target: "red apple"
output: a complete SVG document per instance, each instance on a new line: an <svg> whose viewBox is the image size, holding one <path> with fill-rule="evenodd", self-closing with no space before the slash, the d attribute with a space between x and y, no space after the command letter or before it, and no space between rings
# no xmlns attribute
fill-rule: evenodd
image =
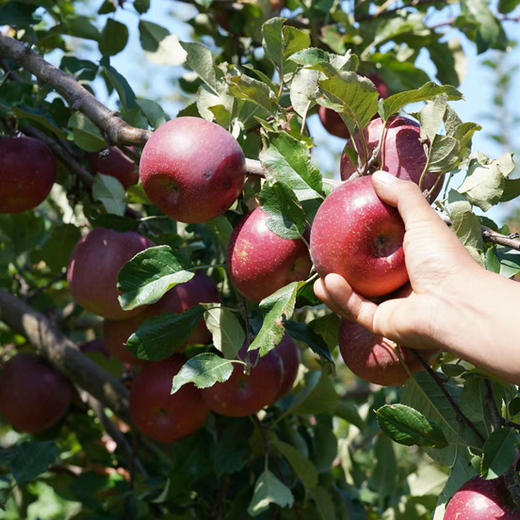
<svg viewBox="0 0 520 520"><path fill-rule="evenodd" d="M350 134L341 117L338 113L331 109L329 109L321 105L318 110L319 117L326 130L331 134L341 138L348 139ZM390 94L388 87L384 81L376 74L372 74L367 77L374 83L379 93L379 97L384 99L388 97Z"/></svg>
<svg viewBox="0 0 520 520"><path fill-rule="evenodd" d="M420 134L420 126L414 121L405 117L398 116L390 118L379 156L371 170L382 169L403 180L411 180L418 185L427 160ZM356 135L356 141L361 154L361 158L364 162L370 157L377 146L381 137L383 129L383 122L380 117L371 121L364 130L364 134L367 146L367 154L365 154L360 137ZM341 179L346 180L356 171L356 167L350 160L346 153L342 154L341 161ZM428 190L433 187L439 177L438 173L426 173L422 186L423 190ZM441 179L432 193L431 201L437 197L442 187Z"/></svg>
<svg viewBox="0 0 520 520"><path fill-rule="evenodd" d="M251 370L249 374L245 374L243 365L236 365L230 378L225 382L216 384L209 388L201 390L202 397L211 410L222 415L232 417L244 417L256 413L266 406L275 402L279 394L283 377L283 365L281 357L274 348L266 355L258 360L258 351L247 352L245 345L239 352L239 358L245 360L248 355L253 363L258 362Z"/></svg>
<svg viewBox="0 0 520 520"><path fill-rule="evenodd" d="M123 362L135 365L143 365L149 363L138 358L125 346L128 339L148 318L166 313L181 313L201 303L219 302L220 298L214 281L202 272L198 272L190 281L176 286L166 293L159 302L148 307L140 314L125 320L104 320L103 329L105 342L112 355ZM211 335L202 318L187 340L184 346L196 344L208 344L211 340Z"/></svg>
<svg viewBox="0 0 520 520"><path fill-rule="evenodd" d="M362 379L383 386L399 386L404 384L409 377L407 372L400 362L397 351L412 373L424 370L423 366L411 350L397 345L392 341L375 334L356 323L343 319L339 331L339 346L341 355L347 367L355 374ZM421 351L421 355L428 359L437 352L430 350Z"/></svg>
<svg viewBox="0 0 520 520"><path fill-rule="evenodd" d="M382 296L392 292L406 283L408 279L402 245L404 234L404 224L396 209L382 202L375 192L370 175L348 181L340 185L327 197L318 210L311 228L310 245L312 259L321 278L330 273L337 273L343 276L355 291L364 296L370 298Z"/></svg>
<svg viewBox="0 0 520 520"><path fill-rule="evenodd" d="M118 301L117 279L120 270L129 260L139 252L153 245L148 239L135 232L119 232L102 228L96 228L88 233L77 245L72 255L67 277L73 299L80 305L86 309L105 318L114 320L125 319L142 312L144 308L138 308L131 311L124 311Z"/></svg>
<svg viewBox="0 0 520 520"><path fill-rule="evenodd" d="M4 365L0 379L0 412L4 418L18 430L33 434L41 432L56 424L66 413L72 401L74 393L73 387L65 377L40 357L30 354L17 354Z"/></svg>
<svg viewBox="0 0 520 520"><path fill-rule="evenodd" d="M0 213L17 213L33 209L43 202L49 193L55 180L56 172L55 160L47 146L40 141L31 137L24 136L20 137L8 137L0 139Z"/></svg>
<svg viewBox="0 0 520 520"><path fill-rule="evenodd" d="M258 302L291 282L305 279L309 274L312 265L309 256L308 250L304 241L300 239L294 240L285 239L278 236L266 226L270 215L258 206L254 211L247 215L233 232L228 249L228 270L233 283L240 293L253 301Z"/></svg>
<svg viewBox="0 0 520 520"><path fill-rule="evenodd" d="M444 520L520 520L520 512L514 510L506 503L507 492L503 480L500 478L492 480L485 480L480 477L475 477L464 485L451 499L445 512Z"/></svg>
<svg viewBox="0 0 520 520"><path fill-rule="evenodd" d="M145 191L152 202L167 215L176 220L187 223L197 223L206 222L224 213L237 199L241 192L245 177L245 159L242 149L230 133L217 124L196 117L180 117L163 125L154 132L144 147L140 163L140 177Z"/></svg>
<svg viewBox="0 0 520 520"><path fill-rule="evenodd" d="M90 153L88 159L91 170L95 172L114 177L120 181L122 185L126 188L137 183L139 179L138 168L136 163L121 150L116 147L110 147L97 153Z"/></svg>
<svg viewBox="0 0 520 520"><path fill-rule="evenodd" d="M111 355L104 341L100 339L95 339L88 342L79 345L79 349L84 353L97 353L101 354L107 358Z"/></svg>
<svg viewBox="0 0 520 520"><path fill-rule="evenodd" d="M149 364L142 369L133 382L131 389L130 402L130 412L132 420L137 429L151 438L164 443L176 442L193 433L203 426L209 413L209 409L203 400L199 390L191 384L185 385L174 394L170 394L173 378L184 364L185 358L181 356L174 356L173 358Z"/></svg>
<svg viewBox="0 0 520 520"><path fill-rule="evenodd" d="M283 367L283 376L280 389L276 398L275 402L281 399L290 393L296 380L301 359L301 352L299 348L289 335L285 335L280 344L276 348L276 352L281 356Z"/></svg>

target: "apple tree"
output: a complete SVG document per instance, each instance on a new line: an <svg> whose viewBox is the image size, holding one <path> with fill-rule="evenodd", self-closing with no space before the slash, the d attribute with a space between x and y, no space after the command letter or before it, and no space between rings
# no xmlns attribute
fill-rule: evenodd
<svg viewBox="0 0 520 520"><path fill-rule="evenodd" d="M379 168L414 182L475 259L487 269L510 278L520 273L520 239L505 226L497 225L485 212L520 195L512 152L494 159L471 147L483 121L465 122L456 112L465 48L487 56L490 70L495 56L505 59L520 18L517 0L404 1L195 0L184 3L152 0L4 0L0 2L0 402L0 518L85 519L144 518L421 520L478 516L473 508L486 496L487 514L520 519L519 441L520 403L517 387L447 353L408 349L341 319L317 299L311 287L319 275L339 271L362 295L383 299L408 281L402 250L403 225L397 211L382 204L373 191L370 175ZM329 135L343 146L333 173L319 161L332 150L319 148ZM366 210L359 209L358 196L371 201L371 215L385 230L362 235ZM115 64L119 56L142 65L143 78L123 73ZM175 70L173 94L152 87L153 80ZM183 106L175 112L166 109L168 96ZM180 38L168 27L189 29L189 37ZM503 93L508 81L496 82Z"/></svg>

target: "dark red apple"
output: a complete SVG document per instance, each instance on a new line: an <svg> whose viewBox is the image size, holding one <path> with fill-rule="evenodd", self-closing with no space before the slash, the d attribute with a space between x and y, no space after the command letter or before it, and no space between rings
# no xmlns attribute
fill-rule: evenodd
<svg viewBox="0 0 520 520"><path fill-rule="evenodd" d="M137 183L139 179L138 168L137 164L121 150L116 147L110 147L99 152L89 154L88 160L91 170L95 172L114 177L119 180L125 189Z"/></svg>
<svg viewBox="0 0 520 520"><path fill-rule="evenodd" d="M475 477L466 483L451 499L445 512L444 520L520 520L520 511L514 511L507 503L507 492L503 480L500 478L492 480L485 480L480 477Z"/></svg>
<svg viewBox="0 0 520 520"><path fill-rule="evenodd" d="M384 386L399 386L404 384L409 377L407 372L400 362L397 351L412 373L423 371L423 366L411 350L397 345L392 341L375 334L356 323L343 319L339 331L339 346L341 355L347 367L360 378L373 383ZM420 353L426 359L430 359L437 351L425 350Z"/></svg>
<svg viewBox="0 0 520 520"><path fill-rule="evenodd" d="M103 329L105 342L112 355L123 362L135 365L143 365L149 362L141 360L132 354L125 345L128 339L148 318L166 313L181 313L201 303L219 302L220 298L214 281L202 272L198 272L190 281L176 286L169 291L155 304L148 306L145 311L138 315L125 320L104 320ZM211 340L211 335L202 318L187 340L184 346L196 344L208 344Z"/></svg>
<svg viewBox="0 0 520 520"><path fill-rule="evenodd" d="M241 294L254 301L259 302L277 290L291 282L305 279L309 274L312 265L307 247L304 241L300 239L294 240L285 239L278 236L267 227L269 216L260 206L247 215L233 232L228 249L228 269L232 282Z"/></svg>
<svg viewBox="0 0 520 520"><path fill-rule="evenodd" d="M321 122L327 131L331 134L341 138L348 139L350 134L341 117L338 113L331 109L329 109L321 105L318 110L318 114ZM390 94L388 87L384 81L376 74L372 74L367 76L375 85L379 93L379 97L384 99L387 98Z"/></svg>
<svg viewBox="0 0 520 520"><path fill-rule="evenodd" d="M21 136L23 137L8 137L0 139L0 213L18 213L35 208L47 197L53 185L56 175L55 159L46 145L33 137Z"/></svg>
<svg viewBox="0 0 520 520"><path fill-rule="evenodd" d="M170 443L178 441L193 433L203 426L209 413L209 409L202 398L199 390L191 384L182 386L174 395L170 394L173 379L185 362L185 358L181 356L175 356L169 359L149 364L142 369L133 382L131 389L130 402L130 412L132 420L137 429L149 437L163 443Z"/></svg>
<svg viewBox="0 0 520 520"><path fill-rule="evenodd" d="M72 401L74 393L73 387L65 377L40 357L25 353L16 355L4 365L0 379L0 412L4 418L18 430L33 434L41 432L56 424L66 413Z"/></svg>
<svg viewBox="0 0 520 520"><path fill-rule="evenodd" d="M382 169L403 180L411 180L418 185L427 160L420 134L420 126L414 121L405 117L398 116L390 118L379 156L372 167L371 171ZM367 154L358 134L356 139L362 160L366 161L377 147L383 131L383 122L380 117L371 121L364 131L367 148ZM341 162L341 176L343 180L347 179L356 171L356 167L350 160L346 153L342 153ZM439 176L437 173L427 173L422 184L423 190L428 190L434 186ZM442 180L438 181L431 197L431 201L437 197L442 187Z"/></svg>
<svg viewBox="0 0 520 520"><path fill-rule="evenodd" d="M104 341L100 339L95 339L88 342L79 345L79 349L84 353L97 353L101 354L107 358L110 356L110 353L106 346Z"/></svg>
<svg viewBox="0 0 520 520"><path fill-rule="evenodd" d="M323 277L330 273L337 273L343 276L355 291L364 296L370 298L382 296L392 292L405 284L408 280L403 250L404 224L397 210L382 202L375 192L370 175L348 181L340 185L327 197L318 210L311 228L310 245L311 255L319 275Z"/></svg>
<svg viewBox="0 0 520 520"><path fill-rule="evenodd" d="M73 299L80 305L86 309L105 318L114 320L125 319L143 311L143 307L128 311L124 311L120 306L118 299L117 281L119 272L126 263L139 252L153 245L148 239L135 232L122 232L101 228L96 228L88 233L77 245L72 255L67 277Z"/></svg>
<svg viewBox="0 0 520 520"><path fill-rule="evenodd" d="M281 356L283 367L283 376L280 389L276 397L275 402L281 399L290 393L296 380L301 359L301 352L299 348L289 335L285 335L280 344L276 348L276 352Z"/></svg>
<svg viewBox="0 0 520 520"><path fill-rule="evenodd" d="M245 360L248 355L253 362L258 362L251 370L249 374L245 374L243 365L236 365L230 378L225 382L216 384L209 388L201 390L202 397L211 410L222 415L232 417L244 417L258 412L266 406L275 402L280 391L283 378L283 365L281 357L276 351L276 349L272 350L266 355L258 360L258 351L248 352L245 346L239 352L239 358Z"/></svg>
<svg viewBox="0 0 520 520"><path fill-rule="evenodd" d="M153 133L143 149L140 164L140 177L145 191L152 202L167 215L176 220L187 223L197 223L206 222L224 213L237 199L241 192L245 177L245 160L243 152L238 143L229 132L217 124L196 117L179 117L163 125Z"/></svg>

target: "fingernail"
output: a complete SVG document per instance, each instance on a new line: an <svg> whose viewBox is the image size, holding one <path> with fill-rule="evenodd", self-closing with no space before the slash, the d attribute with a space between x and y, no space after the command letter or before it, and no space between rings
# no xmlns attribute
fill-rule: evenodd
<svg viewBox="0 0 520 520"><path fill-rule="evenodd" d="M387 172L383 170L379 170L373 173L373 179L377 182L384 185L389 185L395 183L396 179L396 177Z"/></svg>

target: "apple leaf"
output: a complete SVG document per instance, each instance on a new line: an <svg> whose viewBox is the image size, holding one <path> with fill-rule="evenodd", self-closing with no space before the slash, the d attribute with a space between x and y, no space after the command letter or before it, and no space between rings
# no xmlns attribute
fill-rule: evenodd
<svg viewBox="0 0 520 520"><path fill-rule="evenodd" d="M290 89L290 97L293 108L298 115L305 119L309 109L319 93L319 85L320 73L319 71L302 68L295 73L291 82Z"/></svg>
<svg viewBox="0 0 520 520"><path fill-rule="evenodd" d="M484 478L493 479L502 475L511 468L512 464L516 457L518 445L520 438L517 432L512 428L504 428L493 431L484 444L483 449L483 454L481 468L481 474Z"/></svg>
<svg viewBox="0 0 520 520"><path fill-rule="evenodd" d="M374 453L374 457L377 462L369 480L369 486L373 489L377 489L381 500L392 496L398 483L398 474L399 474L394 445L391 439L385 435L381 435L376 438Z"/></svg>
<svg viewBox="0 0 520 520"><path fill-rule="evenodd" d="M117 288L122 293L119 297L120 306L125 310L130 310L140 306L156 303L163 295L177 284L187 282L193 278L194 273L184 270L170 246L162 245L148 248L134 256L121 270L119 274Z"/></svg>
<svg viewBox="0 0 520 520"><path fill-rule="evenodd" d="M285 457L296 474L302 482L305 488L312 489L318 484L318 472L314 464L297 449L292 445L275 438L271 440L272 445Z"/></svg>
<svg viewBox="0 0 520 520"><path fill-rule="evenodd" d="M230 92L238 99L244 100L257 105L269 113L273 113L275 111L275 107L269 86L262 82L244 74L231 78L230 83Z"/></svg>
<svg viewBox="0 0 520 520"><path fill-rule="evenodd" d="M274 503L281 507L292 507L294 500L291 490L276 477L273 473L266 469L257 480L255 484L253 496L247 510L248 514L253 517L258 515L269 508L270 503Z"/></svg>
<svg viewBox="0 0 520 520"><path fill-rule="evenodd" d="M419 411L409 406L401 404L395 404L391 405L385 405L376 410L376 414L379 425L384 433L391 437L395 442L409 446L413 445L435 447L445 447L448 443L440 427L428 419Z"/></svg>
<svg viewBox="0 0 520 520"><path fill-rule="evenodd" d="M185 66L193 70L206 85L216 94L218 93L218 83L212 54L209 48L202 44L197 42L180 42L180 44L187 53L186 64Z"/></svg>
<svg viewBox="0 0 520 520"><path fill-rule="evenodd" d="M425 106L421 111L419 117L421 128L421 136L431 141L433 141L443 121L447 108L447 99L446 95L439 95L432 101L428 101Z"/></svg>
<svg viewBox="0 0 520 520"><path fill-rule="evenodd" d="M98 43L100 52L105 56L112 56L122 51L125 47L128 41L129 35L128 26L110 18L108 18L106 24L101 33L99 42Z"/></svg>
<svg viewBox="0 0 520 520"><path fill-rule="evenodd" d="M184 384L193 383L196 387L201 389L210 387L219 382L221 383L227 381L232 375L234 368L234 364L233 360L226 359L209 352L205 352L197 355L188 360L174 377L172 383L171 394L175 394Z"/></svg>
<svg viewBox="0 0 520 520"><path fill-rule="evenodd" d="M99 130L83 113L75 111L68 121L68 125L72 130L74 142L77 146L88 152L97 152L106 147L106 143Z"/></svg>
<svg viewBox="0 0 520 520"><path fill-rule="evenodd" d="M461 158L459 152L459 142L454 138L449 136L439 135L435 135L429 153L428 160L427 171L432 173L436 172L443 173L453 170L459 163Z"/></svg>
<svg viewBox="0 0 520 520"><path fill-rule="evenodd" d="M119 180L112 176L101 174L96 174L92 188L92 195L94 199L101 202L108 213L120 216L124 215L126 207L125 194L125 189Z"/></svg>
<svg viewBox="0 0 520 520"><path fill-rule="evenodd" d="M169 357L181 347L183 346L190 335L201 319L204 311L202 307L196 306L182 313L166 313L147 319L130 337L127 342L127 347L134 355L140 359L151 361L160 361Z"/></svg>
<svg viewBox="0 0 520 520"><path fill-rule="evenodd" d="M224 307L220 306L215 307L212 303L212 309L207 309L204 313L204 317L206 325L212 335L214 345L227 359L231 359L235 358L237 353L245 341L245 334L243 328L234 312Z"/></svg>
<svg viewBox="0 0 520 520"><path fill-rule="evenodd" d="M48 470L49 466L55 462L59 452L57 445L51 441L45 441L43 442L25 442L17 446L14 456L11 461L11 470L15 479L19 483L25 483L36 479L41 474Z"/></svg>
<svg viewBox="0 0 520 520"><path fill-rule="evenodd" d="M288 334L296 340L306 343L311 349L314 352L329 363L333 365L335 364L327 344L322 337L315 332L310 326L305 323L288 320L285 325Z"/></svg>
<svg viewBox="0 0 520 520"><path fill-rule="evenodd" d="M283 58L284 46L282 28L286 20L285 18L273 17L266 21L262 26L262 33L263 39L262 44L264 48L266 56L272 60L276 67L281 67Z"/></svg>
<svg viewBox="0 0 520 520"><path fill-rule="evenodd" d="M320 514L321 518L326 519L330 519L337 518L335 505L330 492L328 489L322 486L317 486L311 491L311 496L316 505L317 509Z"/></svg>

